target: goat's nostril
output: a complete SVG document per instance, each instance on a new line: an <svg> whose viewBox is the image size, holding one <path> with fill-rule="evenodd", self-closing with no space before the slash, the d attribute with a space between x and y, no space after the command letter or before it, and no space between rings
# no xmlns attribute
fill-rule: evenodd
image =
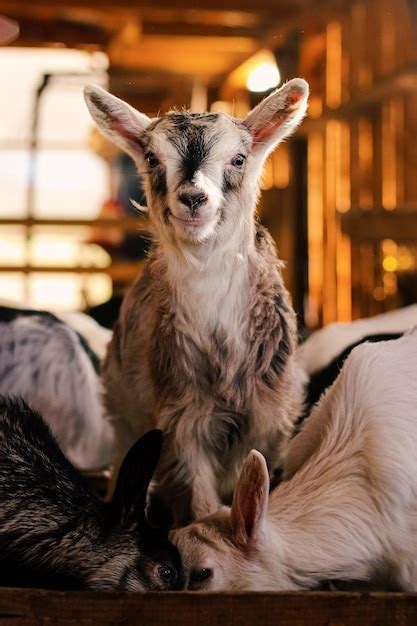
<svg viewBox="0 0 417 626"><path fill-rule="evenodd" d="M179 198L180 202L189 208L193 209L197 207L206 201L207 201L207 195L202 192L189 192L180 194Z"/></svg>

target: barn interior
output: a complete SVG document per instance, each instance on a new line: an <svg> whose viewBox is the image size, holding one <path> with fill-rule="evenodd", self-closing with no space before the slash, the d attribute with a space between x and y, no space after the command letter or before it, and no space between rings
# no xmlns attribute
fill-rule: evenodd
<svg viewBox="0 0 417 626"><path fill-rule="evenodd" d="M293 138L272 155L265 168L259 212L262 222L270 229L286 266L286 279L300 323L306 332L336 320L346 321L387 311L417 300L417 149L414 134L417 130L417 3L413 0L227 0L100 0L40 0L34 4L19 0L0 0L0 14L18 23L19 35L0 47L1 104L0 110L0 299L51 310L89 310L121 295L141 269L149 244L145 222L138 220L129 198L145 202L131 164L95 131L81 96L85 83L97 83L152 117L174 108L228 112L241 118L272 89L295 76L303 76L312 88L308 116Z"/></svg>

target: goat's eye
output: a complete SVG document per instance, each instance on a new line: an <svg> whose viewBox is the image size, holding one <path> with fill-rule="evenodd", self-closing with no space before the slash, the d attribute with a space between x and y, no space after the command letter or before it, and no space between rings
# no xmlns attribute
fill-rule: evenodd
<svg viewBox="0 0 417 626"><path fill-rule="evenodd" d="M152 168L156 167L159 163L159 161L156 156L152 153L148 153L146 156L146 159L150 167Z"/></svg>
<svg viewBox="0 0 417 626"><path fill-rule="evenodd" d="M231 164L236 167L238 168L242 167L245 161L246 157L242 154L238 154L231 160Z"/></svg>
<svg viewBox="0 0 417 626"><path fill-rule="evenodd" d="M158 571L160 577L163 582L168 584L173 582L175 576L175 572L173 568L168 565L160 565Z"/></svg>
<svg viewBox="0 0 417 626"><path fill-rule="evenodd" d="M201 583L207 580L212 577L213 573L213 572L211 568L203 568L201 569L197 569L192 571L190 575L190 583L194 584L199 583Z"/></svg>

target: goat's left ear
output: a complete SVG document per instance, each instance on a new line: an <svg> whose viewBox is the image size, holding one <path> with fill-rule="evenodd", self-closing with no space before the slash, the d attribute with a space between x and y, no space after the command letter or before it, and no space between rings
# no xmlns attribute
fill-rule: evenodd
<svg viewBox="0 0 417 626"><path fill-rule="evenodd" d="M161 453L163 437L161 430L156 429L147 432L129 449L121 465L113 498L111 503L112 511L112 516L115 522L124 525L128 525L142 519L145 512L148 487L157 466Z"/></svg>
<svg viewBox="0 0 417 626"><path fill-rule="evenodd" d="M253 138L252 152L265 158L279 143L292 134L305 115L307 108L307 103L309 92L309 87L306 81L300 78L291 80L273 92L256 106L248 115L245 122Z"/></svg>
<svg viewBox="0 0 417 626"><path fill-rule="evenodd" d="M246 459L243 466L234 495L231 513L232 526L235 538L238 544L250 547L256 547L260 542L265 531L267 520L267 511L269 495L269 476L266 461L262 454L253 449Z"/></svg>

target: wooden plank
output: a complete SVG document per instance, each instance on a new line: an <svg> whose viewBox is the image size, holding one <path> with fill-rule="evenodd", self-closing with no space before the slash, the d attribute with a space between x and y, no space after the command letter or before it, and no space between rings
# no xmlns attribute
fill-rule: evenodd
<svg viewBox="0 0 417 626"><path fill-rule="evenodd" d="M97 25L80 22L73 22L62 20L41 20L30 17L25 17L9 14L9 16L14 18L18 22L20 30L19 38L15 42L15 46L35 45L53 43L57 42L64 43L69 46L76 46L80 44L95 44L101 46L106 46L110 40L110 33L106 33L104 29Z"/></svg>
<svg viewBox="0 0 417 626"><path fill-rule="evenodd" d="M108 275L114 280L123 280L127 282L135 279L140 270L140 263L124 263L118 262L106 267L86 266L88 267L76 266L72 267L59 265L21 265L0 265L0 275L3 273L23 273L28 274L35 273L82 274L93 274L100 273Z"/></svg>
<svg viewBox="0 0 417 626"><path fill-rule="evenodd" d="M316 130L325 124L330 119L337 118L354 118L364 110L379 104L383 100L391 96L402 93L407 94L417 91L417 63L413 62L405 67L387 75L372 86L366 89L352 91L350 100L336 109L325 108L320 118L314 119L308 119L304 122L302 127L305 132L315 129Z"/></svg>
<svg viewBox="0 0 417 626"><path fill-rule="evenodd" d="M209 37L243 37L256 38L260 36L260 29L249 26L220 25L214 24L178 22L165 22L144 20L142 24L142 33L145 35L153 34L183 37L186 36Z"/></svg>
<svg viewBox="0 0 417 626"><path fill-rule="evenodd" d="M38 590L7 589L0 591L0 624L51 626L111 626L124 624L143 626L221 626L307 626L414 626L417 622L417 594L378 593L364 594L356 593L326 592L235 594L176 593L122 594L108 594L68 592L54 592Z"/></svg>
<svg viewBox="0 0 417 626"><path fill-rule="evenodd" d="M6 226L39 227L56 227L60 228L81 226L86 227L105 229L119 228L126 232L136 232L148 230L145 223L141 223L137 217L122 217L120 218L99 218L91 220L87 219L57 219L25 218L20 219L10 218L0 218L0 228Z"/></svg>
<svg viewBox="0 0 417 626"><path fill-rule="evenodd" d="M342 230L347 234L356 242L380 242L381 240L389 238L399 242L411 242L415 243L417 239L417 211L407 212L399 210L391 212L384 212L376 210L375 213L349 213L342 215Z"/></svg>
<svg viewBox="0 0 417 626"><path fill-rule="evenodd" d="M265 11L270 13L274 12L275 14L283 8L287 8L288 6L301 7L301 9L307 0L290 0L277 2L276 0L256 0L256 4L251 0L210 0L210 3L203 0L175 0L175 7L177 10L182 9L212 11L253 11L255 7L257 13ZM98 9L109 8L119 9L132 8L136 10L143 9L149 9L164 8L171 9L174 4L172 0L100 0L96 5ZM86 8L90 9L94 8L94 2L92 6L91 0L38 0L36 4L38 8L42 7L56 9L61 8L68 12L71 8ZM13 0L13 5L17 7L28 6L26 0ZM0 11L2 7L2 3L0 0ZM11 2L6 2L9 7Z"/></svg>

